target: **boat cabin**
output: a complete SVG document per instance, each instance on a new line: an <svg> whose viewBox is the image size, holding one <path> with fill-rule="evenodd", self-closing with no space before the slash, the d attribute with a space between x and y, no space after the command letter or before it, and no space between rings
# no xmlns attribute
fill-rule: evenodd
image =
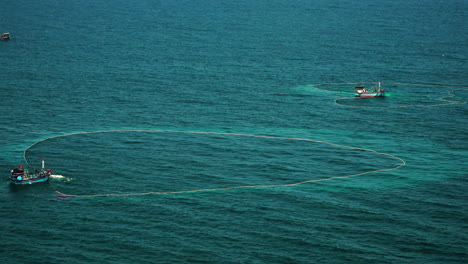
<svg viewBox="0 0 468 264"><path fill-rule="evenodd" d="M363 86L359 86L355 87L355 92L360 94L363 93L367 92L367 89Z"/></svg>

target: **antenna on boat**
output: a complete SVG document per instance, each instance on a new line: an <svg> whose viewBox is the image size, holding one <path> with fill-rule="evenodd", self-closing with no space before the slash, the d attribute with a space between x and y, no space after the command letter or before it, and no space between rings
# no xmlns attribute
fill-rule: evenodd
<svg viewBox="0 0 468 264"><path fill-rule="evenodd" d="M46 168L45 167L45 163L44 158L41 158L42 164L42 169Z"/></svg>

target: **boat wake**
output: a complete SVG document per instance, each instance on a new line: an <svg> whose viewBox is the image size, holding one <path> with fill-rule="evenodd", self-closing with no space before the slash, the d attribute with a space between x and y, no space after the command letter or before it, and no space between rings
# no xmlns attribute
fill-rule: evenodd
<svg viewBox="0 0 468 264"><path fill-rule="evenodd" d="M51 178L56 181L68 182L73 181L73 178L66 177L62 175L50 175L49 178Z"/></svg>

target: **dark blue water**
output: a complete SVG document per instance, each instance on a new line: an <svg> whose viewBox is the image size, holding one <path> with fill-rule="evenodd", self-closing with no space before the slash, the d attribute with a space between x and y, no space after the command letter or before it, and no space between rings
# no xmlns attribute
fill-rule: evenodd
<svg viewBox="0 0 468 264"><path fill-rule="evenodd" d="M12 40L1 42L0 168L4 176L0 194L0 259L2 263L465 263L467 259L467 156L468 40L467 22L468 4L465 0L385 1L285 1L79 0L3 0L0 31L10 32ZM11 168L25 163L22 154L31 165L38 167L42 156L55 174L48 183L15 187L6 180ZM356 82L382 82L390 95L385 98L335 100L351 96ZM59 200L55 191L78 196Z"/></svg>

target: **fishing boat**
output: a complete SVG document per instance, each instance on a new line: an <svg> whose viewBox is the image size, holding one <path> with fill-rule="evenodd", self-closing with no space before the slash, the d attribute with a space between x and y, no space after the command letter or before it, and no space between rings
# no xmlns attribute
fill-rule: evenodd
<svg viewBox="0 0 468 264"><path fill-rule="evenodd" d="M382 83L378 82L378 85L379 86L368 89L363 86L359 86L355 87L355 96L358 97L384 97L385 95L385 89L383 89L381 88L381 84Z"/></svg>
<svg viewBox="0 0 468 264"><path fill-rule="evenodd" d="M44 159L40 159L42 160L42 168L40 169L33 169L31 172L30 170L23 167L23 165L19 165L19 168L16 168L11 171L11 174L9 178L10 182L10 183L18 185L26 184L30 184L48 181L52 171L51 169L45 169Z"/></svg>
<svg viewBox="0 0 468 264"><path fill-rule="evenodd" d="M3 33L0 38L2 40L9 40L10 38L10 33Z"/></svg>

